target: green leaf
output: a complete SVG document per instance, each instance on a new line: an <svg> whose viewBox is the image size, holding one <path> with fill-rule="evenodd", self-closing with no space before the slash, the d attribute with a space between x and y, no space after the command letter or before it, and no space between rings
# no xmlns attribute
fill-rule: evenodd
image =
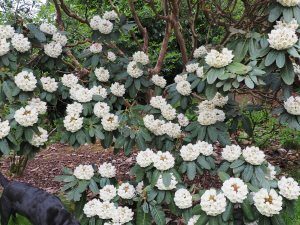
<svg viewBox="0 0 300 225"><path fill-rule="evenodd" d="M254 221L255 219L254 213L252 208L248 200L246 198L242 204L241 203L242 210L244 214L246 219L250 221Z"/></svg>
<svg viewBox="0 0 300 225"><path fill-rule="evenodd" d="M285 64L285 57L286 59L285 53L281 52L279 52L276 58L276 64L278 68L283 68L283 67Z"/></svg>
<svg viewBox="0 0 300 225"><path fill-rule="evenodd" d="M141 133L138 133L136 136L136 142L138 146L139 149L142 150L146 150L147 147L144 139Z"/></svg>
<svg viewBox="0 0 300 225"><path fill-rule="evenodd" d="M6 139L2 139L1 141L0 139L0 148L1 152L5 155L8 155L10 152L10 150L7 142Z"/></svg>
<svg viewBox="0 0 300 225"><path fill-rule="evenodd" d="M246 74L250 71L250 67L247 66L242 64L243 63L236 62L235 62L231 63L231 64L227 66L227 69L232 73L242 75Z"/></svg>
<svg viewBox="0 0 300 225"><path fill-rule="evenodd" d="M230 168L236 168L244 164L246 162L244 160L239 159L235 160L235 161L231 163Z"/></svg>
<svg viewBox="0 0 300 225"><path fill-rule="evenodd" d="M171 183L172 178L171 173L167 172L166 172L165 173L164 172L162 176L163 180L163 184L167 187L169 187Z"/></svg>
<svg viewBox="0 0 300 225"><path fill-rule="evenodd" d="M209 219L209 217L204 213L202 214L201 214L195 225L207 225L207 223Z"/></svg>
<svg viewBox="0 0 300 225"><path fill-rule="evenodd" d="M286 224L284 220L283 219L282 215L273 215L271 218L272 225L285 225Z"/></svg>
<svg viewBox="0 0 300 225"><path fill-rule="evenodd" d="M259 219L258 225L271 225L271 222L269 217L261 216Z"/></svg>
<svg viewBox="0 0 300 225"><path fill-rule="evenodd" d="M275 63L278 53L278 52L274 50L271 50L268 54L265 59L265 66L270 66L274 61Z"/></svg>
<svg viewBox="0 0 300 225"><path fill-rule="evenodd" d="M197 160L198 164L203 168L209 170L211 169L210 165L206 160L204 156L200 155Z"/></svg>
<svg viewBox="0 0 300 225"><path fill-rule="evenodd" d="M254 82L249 78L251 77L246 76L245 79L245 83L248 88L253 89L255 85L254 86Z"/></svg>
<svg viewBox="0 0 300 225"><path fill-rule="evenodd" d="M225 211L222 215L223 220L226 222L230 219L233 213L233 204L230 202L229 201L226 207L226 210Z"/></svg>
<svg viewBox="0 0 300 225"><path fill-rule="evenodd" d="M218 218L213 216L211 217L210 217L209 221L209 225L219 225L218 220Z"/></svg>
<svg viewBox="0 0 300 225"><path fill-rule="evenodd" d="M254 170L252 165L247 165L242 174L242 177L245 182L249 182L251 179L253 175L253 172Z"/></svg>
<svg viewBox="0 0 300 225"><path fill-rule="evenodd" d="M161 206L151 205L150 206L150 210L152 217L157 225L165 225L166 223L166 221L165 214Z"/></svg>
<svg viewBox="0 0 300 225"><path fill-rule="evenodd" d="M213 84L216 80L219 74L224 73L224 68L223 70L211 68L208 72L207 75L207 80L208 84Z"/></svg>
<svg viewBox="0 0 300 225"><path fill-rule="evenodd" d="M223 182L229 179L230 177L230 175L225 172L221 171L219 171L218 174L219 177Z"/></svg>
<svg viewBox="0 0 300 225"><path fill-rule="evenodd" d="M138 206L137 211L136 223L142 225L151 225L151 219L149 213L145 213L141 207L139 207Z"/></svg>
<svg viewBox="0 0 300 225"><path fill-rule="evenodd" d="M99 189L96 182L92 179L90 181L89 188L94 194L98 194L99 193Z"/></svg>
<svg viewBox="0 0 300 225"><path fill-rule="evenodd" d="M270 23L271 22L275 22L280 16L282 12L282 11L281 7L276 6L271 10L270 10L268 19Z"/></svg>
<svg viewBox="0 0 300 225"><path fill-rule="evenodd" d="M187 175L189 180L194 180L194 179L196 175L196 164L193 162L188 162L187 165Z"/></svg>

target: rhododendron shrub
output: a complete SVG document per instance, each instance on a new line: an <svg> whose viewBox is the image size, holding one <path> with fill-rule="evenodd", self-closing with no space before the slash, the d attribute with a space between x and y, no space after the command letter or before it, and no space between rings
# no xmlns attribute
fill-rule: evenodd
<svg viewBox="0 0 300 225"><path fill-rule="evenodd" d="M49 136L56 134L61 138L61 142L77 147L99 141L104 148L113 148L114 152L124 151L125 155L134 159L127 178L117 179L117 166L110 162L104 162L100 165L80 165L74 169L65 168L57 180L64 182L63 190L68 199L76 203L76 213L82 224L154 224L165 225L169 219L190 225L250 223L271 224L284 224L282 217L283 213L292 211L294 202L300 196L300 187L293 178L281 176L277 167L267 162L264 152L256 146L240 146L229 136L241 127L249 133L250 121L241 113L244 109L235 99L236 94L252 93L254 97L265 96L277 103L274 113L283 125L300 130L300 97L293 89L299 70L297 63L299 56L298 22L300 22L298 1L275 1L265 9L264 13L269 16L266 29L249 30L245 31L232 27L227 39L219 45L194 46L189 58L182 43L179 27L173 15L166 16L167 26L164 42L156 64L149 55L147 29L143 28L135 12L133 3L129 1L132 12L144 39L144 45L131 55L118 46L121 35L127 35L126 30L131 23L120 12L108 11L85 20L75 15L70 16L89 26L92 35L85 40L78 40L77 44L70 43L61 16L61 6L54 0L57 12L57 25L44 22L37 24L28 23L0 24L0 147L1 153L24 162L49 143ZM184 66L181 74L167 74L174 77L172 83L160 74L169 34L169 25L178 40ZM199 177L204 174L219 178L220 185L212 183L210 189L204 189L199 181ZM82 48L76 48L80 41L84 43ZM216 147L222 148L220 155ZM172 7L176 14L176 5Z"/></svg>

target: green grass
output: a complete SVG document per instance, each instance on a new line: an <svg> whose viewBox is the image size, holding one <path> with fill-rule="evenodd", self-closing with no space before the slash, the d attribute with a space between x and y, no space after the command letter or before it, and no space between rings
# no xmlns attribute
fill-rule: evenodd
<svg viewBox="0 0 300 225"><path fill-rule="evenodd" d="M300 225L300 200L299 198L296 204L295 216L294 218L290 218L288 215L284 215L284 219L287 225Z"/></svg>

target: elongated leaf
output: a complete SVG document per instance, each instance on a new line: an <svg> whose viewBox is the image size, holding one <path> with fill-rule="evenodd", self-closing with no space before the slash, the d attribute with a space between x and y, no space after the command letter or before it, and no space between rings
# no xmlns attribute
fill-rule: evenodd
<svg viewBox="0 0 300 225"><path fill-rule="evenodd" d="M150 205L150 210L152 217L157 225L165 225L166 223L165 213L164 213L162 208L160 207L162 206L157 206L153 205L155 206Z"/></svg>

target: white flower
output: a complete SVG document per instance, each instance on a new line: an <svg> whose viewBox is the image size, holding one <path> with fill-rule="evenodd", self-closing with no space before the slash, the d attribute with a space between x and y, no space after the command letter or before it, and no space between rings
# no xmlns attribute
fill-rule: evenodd
<svg viewBox="0 0 300 225"><path fill-rule="evenodd" d="M222 158L230 162L232 162L238 159L241 155L241 147L237 145L227 145L227 147L226 145L224 149L223 147L222 154Z"/></svg>
<svg viewBox="0 0 300 225"><path fill-rule="evenodd" d="M144 151L140 151L137 156L136 159L137 164L141 167L147 167L152 164L153 160L153 158L155 154L151 149L147 149Z"/></svg>
<svg viewBox="0 0 300 225"><path fill-rule="evenodd" d="M100 200L96 199L94 199L90 201L85 204L83 210L83 211L87 218L93 217L97 215L97 210L100 208L101 204Z"/></svg>
<svg viewBox="0 0 300 225"><path fill-rule="evenodd" d="M15 32L14 28L10 25L0 25L0 39L8 39L12 38Z"/></svg>
<svg viewBox="0 0 300 225"><path fill-rule="evenodd" d="M290 200L297 200L300 195L300 187L296 181L292 178L291 177L287 178L285 177L281 177L281 178L278 182L278 187L280 191L279 192L282 196Z"/></svg>
<svg viewBox="0 0 300 225"><path fill-rule="evenodd" d="M295 73L298 77L298 80L300 80L300 65L299 65L295 63L293 63L293 68Z"/></svg>
<svg viewBox="0 0 300 225"><path fill-rule="evenodd" d="M106 88L105 88L101 86L95 86L89 90L91 91L93 95L98 95L102 97L104 99L106 98L108 93L107 92Z"/></svg>
<svg viewBox="0 0 300 225"><path fill-rule="evenodd" d="M278 27L277 29L273 29L268 35L269 39L268 40L269 43L271 48L278 50L281 50L291 48L298 40L298 38L295 30L287 27Z"/></svg>
<svg viewBox="0 0 300 225"><path fill-rule="evenodd" d="M191 85L188 81L181 81L179 82L178 82L176 86L176 90L182 95L185 96L189 96L191 93L192 92Z"/></svg>
<svg viewBox="0 0 300 225"><path fill-rule="evenodd" d="M79 102L84 103L92 101L93 96L93 92L87 88L86 88L79 84L75 84L77 85L72 86L70 90L70 98Z"/></svg>
<svg viewBox="0 0 300 225"><path fill-rule="evenodd" d="M138 183L136 187L136 191L138 194L142 194L144 189L144 182L142 181Z"/></svg>
<svg viewBox="0 0 300 225"><path fill-rule="evenodd" d="M50 93L52 93L56 91L58 87L58 83L56 82L54 78L48 77L43 77L39 80L41 80L42 86L44 90Z"/></svg>
<svg viewBox="0 0 300 225"><path fill-rule="evenodd" d="M110 114L105 114L102 118L101 123L103 127L103 129L107 131L111 131L116 130L119 126L119 119L117 115L112 114L108 113Z"/></svg>
<svg viewBox="0 0 300 225"><path fill-rule="evenodd" d="M289 22L288 23L283 20L282 21L280 20L281 21L276 21L276 25L273 27L276 29L280 29L285 27L288 28L292 29L296 31L298 29L299 25L300 24L298 24L296 19L293 19Z"/></svg>
<svg viewBox="0 0 300 225"><path fill-rule="evenodd" d="M223 48L221 53L216 50L212 50L206 55L205 60L208 65L215 68L220 68L224 67L228 65L232 62L234 56L232 53L232 51L227 49L228 48Z"/></svg>
<svg viewBox="0 0 300 225"><path fill-rule="evenodd" d="M97 214L99 218L104 219L111 219L113 216L114 212L116 209L115 205L114 204L114 203L108 201L104 201L103 203L102 201L97 209Z"/></svg>
<svg viewBox="0 0 300 225"><path fill-rule="evenodd" d="M91 50L89 51L95 54L102 52L103 47L102 46L100 43L94 43L90 46L89 50Z"/></svg>
<svg viewBox="0 0 300 225"><path fill-rule="evenodd" d="M125 87L124 85L117 82L116 82L112 84L110 88L111 91L113 95L117 96L118 97L122 97L124 95L126 90L125 91Z"/></svg>
<svg viewBox="0 0 300 225"><path fill-rule="evenodd" d="M135 195L135 190L134 186L128 183L123 183L119 186L118 190L118 194L121 198L126 199L132 199Z"/></svg>
<svg viewBox="0 0 300 225"><path fill-rule="evenodd" d="M109 79L110 75L108 70L103 67L99 67L101 68L96 68L95 70L95 74L97 78L100 82L107 82Z"/></svg>
<svg viewBox="0 0 300 225"><path fill-rule="evenodd" d="M179 122L180 126L185 127L189 124L189 119L185 116L183 116L185 115L181 113L180 114L179 113L177 117L178 121L178 124Z"/></svg>
<svg viewBox="0 0 300 225"><path fill-rule="evenodd" d="M292 7L300 4L300 0L277 0L277 2L278 2L282 5L288 7Z"/></svg>
<svg viewBox="0 0 300 225"><path fill-rule="evenodd" d="M204 67L199 67L198 69L197 67L196 73L197 77L202 78L204 77Z"/></svg>
<svg viewBox="0 0 300 225"><path fill-rule="evenodd" d="M56 33L57 32L57 28L52 24L50 24L45 22L40 25L40 30L45 33L52 35Z"/></svg>
<svg viewBox="0 0 300 225"><path fill-rule="evenodd" d="M127 72L130 76L134 78L138 78L142 76L143 74L143 70L138 66L137 62L133 61L132 61L128 64L127 68Z"/></svg>
<svg viewBox="0 0 300 225"><path fill-rule="evenodd" d="M210 110L200 111L198 117L198 121L201 125L206 126L208 126L217 123L218 121L223 122L225 119L225 113L221 110L217 109L214 109Z"/></svg>
<svg viewBox="0 0 300 225"><path fill-rule="evenodd" d="M100 118L104 117L105 115L109 114L110 108L107 103L103 102L99 102L94 105L94 109L93 111L96 116Z"/></svg>
<svg viewBox="0 0 300 225"><path fill-rule="evenodd" d="M92 166L90 165L81 165L77 166L74 170L74 173L73 174L77 179L84 180L90 180L94 175L94 170Z"/></svg>
<svg viewBox="0 0 300 225"><path fill-rule="evenodd" d="M193 161L197 159L200 154L200 149L192 144L190 143L187 145L185 145L181 147L180 151L180 155L183 159L185 161Z"/></svg>
<svg viewBox="0 0 300 225"><path fill-rule="evenodd" d="M161 135L165 134L165 132L163 125L164 127L165 121L157 119L156 118L155 120L153 115L146 115L143 119L144 124L147 129L148 129L153 133L158 136Z"/></svg>
<svg viewBox="0 0 300 225"><path fill-rule="evenodd" d="M114 185L105 185L101 190L100 188L99 194L99 198L104 201L110 201L116 196L117 192L116 187L115 189Z"/></svg>
<svg viewBox="0 0 300 225"><path fill-rule="evenodd" d="M175 159L170 152L167 151L165 152L158 151L153 157L153 164L156 169L162 171L168 170L174 167L175 161Z"/></svg>
<svg viewBox="0 0 300 225"><path fill-rule="evenodd" d="M23 107L16 111L14 117L17 123L24 127L28 127L34 125L38 120L38 114L37 110L28 105L25 107Z"/></svg>
<svg viewBox="0 0 300 225"><path fill-rule="evenodd" d="M199 67L199 63L191 63L187 65L186 66L186 70L188 73L192 73L196 72L196 71Z"/></svg>
<svg viewBox="0 0 300 225"><path fill-rule="evenodd" d="M268 163L268 165L265 177L266 177L266 179L270 180L274 180L276 177L276 172L275 168L272 164Z"/></svg>
<svg viewBox="0 0 300 225"><path fill-rule="evenodd" d="M161 96L153 96L150 100L150 105L154 108L158 109L162 109L163 107L167 105L167 102L165 98Z"/></svg>
<svg viewBox="0 0 300 225"><path fill-rule="evenodd" d="M73 133L81 129L83 125L83 118L78 115L68 115L64 118L63 123L64 123L64 127L65 127L67 131L69 131Z"/></svg>
<svg viewBox="0 0 300 225"><path fill-rule="evenodd" d="M265 160L265 156L264 152L259 149L258 147L253 146L251 147L246 147L242 152L242 154L245 159L245 161L253 165L261 165Z"/></svg>
<svg viewBox="0 0 300 225"><path fill-rule="evenodd" d="M177 138L181 136L181 128L179 124L170 122L166 122L168 123L164 123L161 125L162 131L162 132L166 134L172 138Z"/></svg>
<svg viewBox="0 0 300 225"><path fill-rule="evenodd" d="M71 104L69 104L67 105L66 112L69 115L75 115L79 116L79 114L81 114L83 110L83 108L82 104L78 103L79 102L75 102Z"/></svg>
<svg viewBox="0 0 300 225"><path fill-rule="evenodd" d="M206 191L205 192L201 197L201 201L200 204L203 211L205 211L207 215L214 216L216 216L223 213L226 209L226 199L223 193L219 193L219 195L215 189L211 189Z"/></svg>
<svg viewBox="0 0 300 225"><path fill-rule="evenodd" d="M107 11L103 14L103 18L107 20L116 20L118 17L117 13L113 10L109 11Z"/></svg>
<svg viewBox="0 0 300 225"><path fill-rule="evenodd" d="M10 128L9 121L7 120L1 122L1 118L0 120L0 140L4 138L9 134L10 130Z"/></svg>
<svg viewBox="0 0 300 225"><path fill-rule="evenodd" d="M119 206L116 210L114 210L112 219L114 223L114 224L118 225L119 224L124 224L130 222L133 218L134 212L129 208L127 206L123 207Z"/></svg>
<svg viewBox="0 0 300 225"><path fill-rule="evenodd" d="M195 215L191 218L190 218L187 225L195 225L200 217L199 215Z"/></svg>
<svg viewBox="0 0 300 225"><path fill-rule="evenodd" d="M169 104L165 105L161 108L161 113L163 117L167 120L172 120L176 118L176 109L174 108Z"/></svg>
<svg viewBox="0 0 300 225"><path fill-rule="evenodd" d="M23 71L19 73L14 77L15 84L16 82L17 87L24 91L33 91L36 87L37 80L36 79L32 72L27 71Z"/></svg>
<svg viewBox="0 0 300 225"><path fill-rule="evenodd" d="M247 197L248 191L247 185L239 178L230 178L224 182L222 187L221 189L226 197L233 203L242 203L244 199L248 198Z"/></svg>
<svg viewBox="0 0 300 225"><path fill-rule="evenodd" d="M198 106L198 112L200 113L202 111L209 111L215 109L215 106L213 102L212 101L204 100L206 101L202 101Z"/></svg>
<svg viewBox="0 0 300 225"><path fill-rule="evenodd" d="M160 190L170 190L175 189L178 182L177 181L174 175L172 174L174 173L170 173L171 175L171 181L169 186L165 186L165 183L164 185L162 175L160 175L155 186Z"/></svg>
<svg viewBox="0 0 300 225"><path fill-rule="evenodd" d="M11 40L11 43L14 48L19 52L23 53L27 51L31 48L31 45L27 37L23 37L25 36L22 34L14 34L14 35Z"/></svg>
<svg viewBox="0 0 300 225"><path fill-rule="evenodd" d="M274 215L279 214L282 209L282 197L278 195L276 191L273 189L272 189L268 192L267 190L262 188L258 192L254 193L253 200L254 200L254 204L259 212L263 215L269 217L273 216Z"/></svg>
<svg viewBox="0 0 300 225"><path fill-rule="evenodd" d="M114 62L116 60L116 56L113 52L109 51L107 53L107 59L112 62Z"/></svg>
<svg viewBox="0 0 300 225"><path fill-rule="evenodd" d="M43 101L42 102L40 98L32 98L28 103L28 105L35 109L37 109L35 110L39 113L37 114L45 114L47 111L47 103Z"/></svg>
<svg viewBox="0 0 300 225"><path fill-rule="evenodd" d="M228 96L224 97L218 92L217 92L213 99L211 101L214 105L222 108L223 107L227 104L228 100Z"/></svg>
<svg viewBox="0 0 300 225"><path fill-rule="evenodd" d="M78 79L75 75L71 73L72 74L64 74L61 80L62 84L67 87L70 88L74 86L78 83Z"/></svg>
<svg viewBox="0 0 300 225"><path fill-rule="evenodd" d="M116 176L116 170L115 166L114 166L110 163L106 163L106 162L100 165L98 170L100 175L103 177L108 178L112 178Z"/></svg>
<svg viewBox="0 0 300 225"><path fill-rule="evenodd" d="M59 43L53 41L49 43L44 45L44 50L45 54L52 58L57 58L61 55L62 51L62 45Z"/></svg>
<svg viewBox="0 0 300 225"><path fill-rule="evenodd" d="M177 74L179 75L176 75L174 79L175 83L178 83L182 81L186 81L187 79L187 74L182 74L184 75L181 74Z"/></svg>
<svg viewBox="0 0 300 225"><path fill-rule="evenodd" d="M44 129L40 127L38 127L38 133L34 133L32 139L29 143L34 146L38 147L43 146L48 139L48 134L47 130Z"/></svg>
<svg viewBox="0 0 300 225"><path fill-rule="evenodd" d="M209 156L212 155L214 150L212 145L204 141L198 141L194 146L194 148L198 150L199 152L205 156Z"/></svg>
<svg viewBox="0 0 300 225"><path fill-rule="evenodd" d="M156 74L152 76L151 81L157 86L161 88L165 88L167 82L166 81L163 77Z"/></svg>
<svg viewBox="0 0 300 225"><path fill-rule="evenodd" d="M192 205L192 196L188 190L181 188L183 189L180 189L175 192L174 199L175 205L179 207L177 208L183 209L190 208Z"/></svg>
<svg viewBox="0 0 300 225"><path fill-rule="evenodd" d="M100 20L99 24L98 29L100 32L100 33L104 34L108 34L112 32L113 28L113 23L112 23L108 20L104 19L100 19Z"/></svg>
<svg viewBox="0 0 300 225"><path fill-rule="evenodd" d="M64 46L66 45L68 40L66 36L65 35L58 32L53 35L53 40L58 43L62 45L60 46Z"/></svg>
<svg viewBox="0 0 300 225"><path fill-rule="evenodd" d="M98 30L99 27L101 22L101 17L98 15L94 16L90 21L90 25L93 30Z"/></svg>
<svg viewBox="0 0 300 225"><path fill-rule="evenodd" d="M195 58L199 58L205 56L207 54L207 50L205 46L200 46L199 48L195 49L194 54L193 52L193 57Z"/></svg>
<svg viewBox="0 0 300 225"><path fill-rule="evenodd" d="M2 56L6 54L10 51L10 43L5 40L7 39L0 39L0 56Z"/></svg>
<svg viewBox="0 0 300 225"><path fill-rule="evenodd" d="M292 96L288 98L284 103L284 107L287 111L289 114L296 115L300 115L300 96L295 96L297 97Z"/></svg>
<svg viewBox="0 0 300 225"><path fill-rule="evenodd" d="M149 62L149 58L147 54L142 51L137 51L139 52L135 52L133 55L133 61L140 63L143 65L147 65Z"/></svg>

